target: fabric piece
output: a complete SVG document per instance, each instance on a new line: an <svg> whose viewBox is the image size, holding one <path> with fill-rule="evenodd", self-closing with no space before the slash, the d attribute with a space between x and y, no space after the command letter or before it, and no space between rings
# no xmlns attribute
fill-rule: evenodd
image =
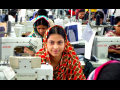
<svg viewBox="0 0 120 90"><path fill-rule="evenodd" d="M77 55L76 54L76 53L73 47L70 43L67 38L67 34L66 37L66 44L64 49L62 55L59 65L55 68L53 70L53 80L86 80L85 76L83 72L81 64ZM47 61L51 66L50 56L49 58L49 53L46 48L47 48L47 36L52 27L51 26L46 32L43 39L43 48L38 51L35 56L37 57L41 57L41 62L42 64L46 64ZM53 27L58 26L62 28L61 26L57 25L53 26Z"/></svg>
<svg viewBox="0 0 120 90"><path fill-rule="evenodd" d="M69 42L79 41L78 40L78 30L77 25L69 25L71 26L66 26L65 29L66 33L67 31L67 35ZM71 32L71 30L72 30L72 31ZM72 37L72 38L71 39L71 37Z"/></svg>
<svg viewBox="0 0 120 90"><path fill-rule="evenodd" d="M88 42L89 42L89 41L91 38L93 34L93 30L91 28L89 24L88 24L84 31L83 32L82 36L81 37Z"/></svg>

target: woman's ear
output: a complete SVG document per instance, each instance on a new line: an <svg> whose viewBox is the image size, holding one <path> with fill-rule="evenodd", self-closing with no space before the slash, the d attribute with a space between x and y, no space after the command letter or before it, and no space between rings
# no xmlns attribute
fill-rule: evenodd
<svg viewBox="0 0 120 90"><path fill-rule="evenodd" d="M66 45L67 44L66 39L64 44Z"/></svg>
<svg viewBox="0 0 120 90"><path fill-rule="evenodd" d="M115 29L116 31L116 27L115 25L113 29Z"/></svg>

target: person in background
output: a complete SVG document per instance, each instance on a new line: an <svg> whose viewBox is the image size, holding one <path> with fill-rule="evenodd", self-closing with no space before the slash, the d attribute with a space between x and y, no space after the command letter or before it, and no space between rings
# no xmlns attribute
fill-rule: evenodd
<svg viewBox="0 0 120 90"><path fill-rule="evenodd" d="M35 55L35 57L41 57L41 64L45 64L47 63L53 66L53 80L86 80L86 78L83 72L81 64L78 57L77 56L73 47L68 40L67 37L65 30L63 29L64 28L58 25L56 25L54 26L47 29L49 30L46 30L43 40L43 48L38 51Z"/></svg>
<svg viewBox="0 0 120 90"><path fill-rule="evenodd" d="M10 10L10 12L8 14L8 21L14 21L15 22L16 13L18 13L14 10Z"/></svg>
<svg viewBox="0 0 120 90"><path fill-rule="evenodd" d="M112 60L109 61L101 65L91 72L88 78L86 79L89 80L120 80L120 71L119 73L120 69L120 61Z"/></svg>
<svg viewBox="0 0 120 90"><path fill-rule="evenodd" d="M85 9L79 9L78 11L78 15L79 19L82 19L83 21L85 13Z"/></svg>
<svg viewBox="0 0 120 90"><path fill-rule="evenodd" d="M91 22L95 20L94 19L95 12L92 12L91 14L92 18L91 19L90 18Z"/></svg>
<svg viewBox="0 0 120 90"><path fill-rule="evenodd" d="M101 11L104 15L104 20L102 21L107 22L107 18L109 13L109 9L99 9L96 11Z"/></svg>
<svg viewBox="0 0 120 90"><path fill-rule="evenodd" d="M115 17L115 25L116 25L118 26L114 26L115 30L116 31L111 30L104 36L109 37L120 37L120 16L116 16L118 17ZM108 51L108 53L113 53L120 54L120 45L111 45L113 46L109 46Z"/></svg>
<svg viewBox="0 0 120 90"><path fill-rule="evenodd" d="M96 23L96 17L99 13L100 17L100 25L108 25L108 23L106 22L104 22L104 15L101 11L97 11L94 16L94 20ZM109 27L105 27L103 33L104 36L105 34L106 33L112 29ZM98 35L97 33L96 35Z"/></svg>
<svg viewBox="0 0 120 90"><path fill-rule="evenodd" d="M49 21L48 23L48 18L47 17L43 15L44 16L39 16L37 17L35 22L34 25L34 31L32 31L30 35L27 37L31 37L32 39L32 37L43 38L44 34L46 31L50 26ZM31 47L26 46L25 48L24 46L24 53L28 53L32 56L36 55L35 54L35 52L33 48Z"/></svg>

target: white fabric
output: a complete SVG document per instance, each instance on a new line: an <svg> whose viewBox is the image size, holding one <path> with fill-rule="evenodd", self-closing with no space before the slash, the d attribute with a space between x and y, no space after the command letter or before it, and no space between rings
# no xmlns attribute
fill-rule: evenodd
<svg viewBox="0 0 120 90"><path fill-rule="evenodd" d="M8 15L8 21L15 22L15 18L12 17L14 16Z"/></svg>

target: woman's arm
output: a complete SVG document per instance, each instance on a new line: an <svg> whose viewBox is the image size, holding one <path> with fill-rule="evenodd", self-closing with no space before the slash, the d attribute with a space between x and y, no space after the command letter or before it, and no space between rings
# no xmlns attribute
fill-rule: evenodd
<svg viewBox="0 0 120 90"><path fill-rule="evenodd" d="M108 53L113 53L120 54L120 50L110 49L108 49Z"/></svg>
<svg viewBox="0 0 120 90"><path fill-rule="evenodd" d="M28 53L32 56L35 56L35 53L28 48L26 46L24 49L24 53Z"/></svg>

